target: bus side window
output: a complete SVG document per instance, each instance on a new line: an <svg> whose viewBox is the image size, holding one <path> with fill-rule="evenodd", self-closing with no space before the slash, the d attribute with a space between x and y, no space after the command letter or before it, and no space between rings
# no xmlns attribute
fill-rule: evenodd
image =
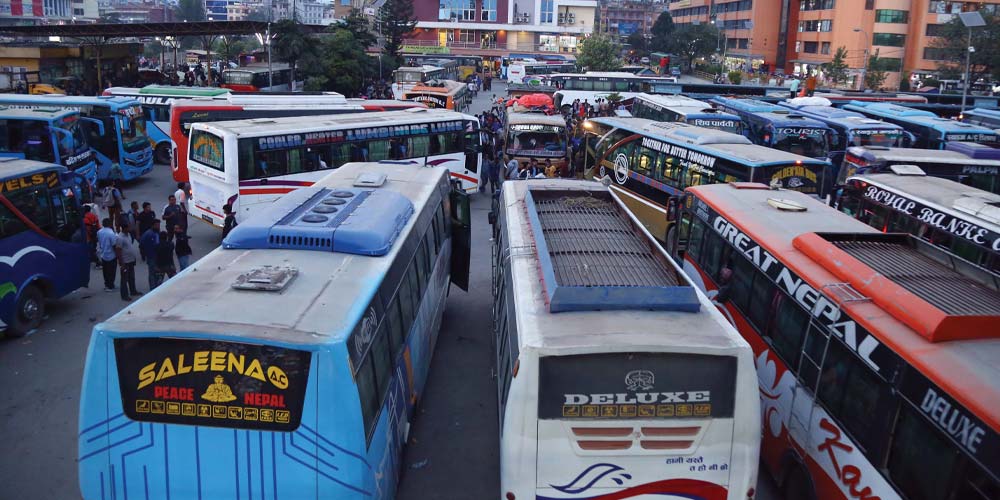
<svg viewBox="0 0 1000 500"><path fill-rule="evenodd" d="M667 154L665 154L660 158L664 158L663 164L662 175L663 179L665 182L673 187L681 187L678 183L682 174L682 169L679 160Z"/></svg>
<svg viewBox="0 0 1000 500"><path fill-rule="evenodd" d="M909 498L925 500L996 498L983 496L981 492L972 496L962 495L951 497L952 492L950 479L954 472L959 458L959 453L948 440L911 407L903 402L894 430L886 466L889 478Z"/></svg>
<svg viewBox="0 0 1000 500"><path fill-rule="evenodd" d="M27 230L27 226L4 205L0 205L0 237L10 237Z"/></svg>
<svg viewBox="0 0 1000 500"><path fill-rule="evenodd" d="M750 305L748 307L749 313L747 318L751 324L756 328L758 332L763 332L767 331L768 324L772 316L771 310L776 304L776 299L777 289L767 276L760 272L756 272L754 278L752 288Z"/></svg>
<svg viewBox="0 0 1000 500"><path fill-rule="evenodd" d="M706 226L700 219L692 217L694 222L690 225L690 230L685 251L695 262L700 263L701 247Z"/></svg>
<svg viewBox="0 0 1000 500"><path fill-rule="evenodd" d="M352 145L348 144L331 145L331 160L328 164L328 168L334 169L338 168L349 161L352 148Z"/></svg>
<svg viewBox="0 0 1000 500"><path fill-rule="evenodd" d="M428 156L428 152L430 143L428 136L413 136L408 139L409 146L408 147L408 158L415 158Z"/></svg>
<svg viewBox="0 0 1000 500"><path fill-rule="evenodd" d="M645 147L640 147L638 149L639 153L634 163L636 171L641 174L648 177L654 177L656 161L658 153Z"/></svg>
<svg viewBox="0 0 1000 500"><path fill-rule="evenodd" d="M375 338L369 350L368 357L374 358L374 364L377 388L378 390L376 399L377 403L381 403L382 398L388 389L388 384L391 379L392 373L392 350L390 346L389 331L389 326L387 321L383 320L380 325L376 333Z"/></svg>
<svg viewBox="0 0 1000 500"><path fill-rule="evenodd" d="M14 134L19 134L20 127L10 127L7 120L0 120L0 152L9 152L11 145L20 144L10 136Z"/></svg>
<svg viewBox="0 0 1000 500"><path fill-rule="evenodd" d="M388 140L377 140L368 142L368 154L367 161L378 162L376 161L390 160L390 145Z"/></svg>
<svg viewBox="0 0 1000 500"><path fill-rule="evenodd" d="M41 229L50 234L54 235L52 229L53 222L51 210L51 202L48 197L48 193L46 189L37 189L37 188L8 196L9 199L22 214Z"/></svg>
<svg viewBox="0 0 1000 500"><path fill-rule="evenodd" d="M823 365L818 392L819 399L852 436L854 440L864 451L871 452L876 446L878 441L889 435L889 419L895 412L888 408L879 408L880 403L893 401L889 384L884 382L856 355L841 342L831 337ZM938 480L948 475L940 474Z"/></svg>
<svg viewBox="0 0 1000 500"><path fill-rule="evenodd" d="M706 273L714 279L718 276L722 264L721 260L726 242L714 232L708 232L706 235L703 250L702 266Z"/></svg>
<svg viewBox="0 0 1000 500"><path fill-rule="evenodd" d="M359 394L364 426L367 435L375 424L375 417L377 414L379 404L373 356L369 355L364 358L355 376Z"/></svg>
<svg viewBox="0 0 1000 500"><path fill-rule="evenodd" d="M775 351L792 371L796 371L804 338L809 322L809 314L793 298L783 293L778 293L778 304L774 320L766 331L765 337Z"/></svg>

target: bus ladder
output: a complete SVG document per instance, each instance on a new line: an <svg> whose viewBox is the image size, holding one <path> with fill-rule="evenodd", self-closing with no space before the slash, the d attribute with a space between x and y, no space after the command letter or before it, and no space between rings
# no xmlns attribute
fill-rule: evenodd
<svg viewBox="0 0 1000 500"><path fill-rule="evenodd" d="M789 420L789 438L795 441L800 446L808 448L812 446L810 427L815 409L818 403L818 389L832 334L829 329L818 323L815 315L811 313L808 328L804 334L796 376L798 383L793 391L793 395ZM837 305L836 318L842 317L842 304L871 301L870 298L862 294L848 283L834 283L823 286L821 290L826 297L833 298L832 302ZM812 356L806 346L811 341L817 341L822 344L818 360ZM806 368L814 374L812 380L805 376Z"/></svg>

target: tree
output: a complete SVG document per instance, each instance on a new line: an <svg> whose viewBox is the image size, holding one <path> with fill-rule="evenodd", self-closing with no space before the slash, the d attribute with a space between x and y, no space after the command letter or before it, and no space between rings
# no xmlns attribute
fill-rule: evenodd
<svg viewBox="0 0 1000 500"><path fill-rule="evenodd" d="M351 10L349 14L340 25L332 25L329 31L334 31L337 29L345 29L351 32L355 39L366 49L375 45L379 42L376 34L372 32L369 17L364 15L363 12L356 8Z"/></svg>
<svg viewBox="0 0 1000 500"><path fill-rule="evenodd" d="M667 52L670 48L670 39L675 29L671 14L667 11L663 11L658 17L651 29L652 37L649 48L653 51Z"/></svg>
<svg viewBox="0 0 1000 500"><path fill-rule="evenodd" d="M379 9L376 21L379 28L379 33L384 39L383 53L398 64L403 43L406 37L414 30L416 23L414 16L412 0L387 0Z"/></svg>
<svg viewBox="0 0 1000 500"><path fill-rule="evenodd" d="M707 57L715 52L719 36L719 30L712 24L683 25L674 30L670 38L669 51L681 56L686 60L689 71L693 66L694 60L700 57Z"/></svg>
<svg viewBox="0 0 1000 500"><path fill-rule="evenodd" d="M647 42L644 33L637 31L630 34L626 39L631 48L637 56L647 55L648 51Z"/></svg>
<svg viewBox="0 0 1000 500"><path fill-rule="evenodd" d="M295 83L295 77L297 62L312 53L315 49L315 43L303 29L301 24L291 19L283 19L274 24L271 31L272 37L272 50L278 58L289 63L290 69L290 80Z"/></svg>
<svg viewBox="0 0 1000 500"><path fill-rule="evenodd" d="M622 62L620 58L621 50L621 46L608 35L603 33L596 33L584 40L579 48L576 64L587 71L612 71L619 70L622 66Z"/></svg>
<svg viewBox="0 0 1000 500"><path fill-rule="evenodd" d="M848 52L845 46L840 46L837 49L830 63L825 64L825 72L834 83L836 85L842 84L846 82L848 78L847 69L848 71L848 65L845 60L848 56Z"/></svg>
<svg viewBox="0 0 1000 500"><path fill-rule="evenodd" d="M976 50L970 56L970 79L974 82L980 79L991 80L1000 80L1000 50L996 50L1000 39L1000 16L980 11L987 25L972 29L972 45ZM956 15L952 20L940 26L938 35L930 44L938 54L934 59L939 59L938 70L942 78L955 77L964 79L964 66L969 39L969 32Z"/></svg>
<svg viewBox="0 0 1000 500"><path fill-rule="evenodd" d="M203 0L179 0L175 12L175 16L179 21L196 22L205 21L207 17L206 14L205 5Z"/></svg>
<svg viewBox="0 0 1000 500"><path fill-rule="evenodd" d="M368 79L374 74L373 65L374 60L366 53L365 49L350 30L343 27L337 27L321 40L318 52L309 56L306 67L310 68L309 76L306 80L306 91L334 91L351 96L359 95Z"/></svg>
<svg viewBox="0 0 1000 500"><path fill-rule="evenodd" d="M875 91L879 90L884 83L888 75L886 70L887 62L879 57L878 49L876 53L871 56L865 74L865 88Z"/></svg>

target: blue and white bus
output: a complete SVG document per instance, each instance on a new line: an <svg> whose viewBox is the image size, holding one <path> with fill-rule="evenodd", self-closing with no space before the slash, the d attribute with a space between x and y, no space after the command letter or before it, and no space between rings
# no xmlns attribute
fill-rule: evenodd
<svg viewBox="0 0 1000 500"><path fill-rule="evenodd" d="M230 232L223 245L93 330L84 371L79 418L79 481L83 498L287 498L394 499L405 444L417 401L423 395L450 282L467 288L469 247L468 196L452 190L446 168L367 163L344 165L315 185L292 192Z"/></svg>
<svg viewBox="0 0 1000 500"><path fill-rule="evenodd" d="M995 109L973 108L965 111L962 115L963 122L992 129L1000 135L1000 110Z"/></svg>
<svg viewBox="0 0 1000 500"><path fill-rule="evenodd" d="M993 129L940 117L929 111L920 110L888 103L866 102L853 101L849 104L845 105L844 109L858 112L870 117L899 125L915 136L912 147L927 149L945 149L946 144L953 141L985 143L1000 143L1000 135Z"/></svg>
<svg viewBox="0 0 1000 500"><path fill-rule="evenodd" d="M635 96L632 101L631 111L632 117L643 118L663 122L677 122L739 134L743 133L743 125L739 116L721 111L702 101L681 95L650 94L642 93Z"/></svg>
<svg viewBox="0 0 1000 500"><path fill-rule="evenodd" d="M141 105L137 100L118 97L96 97L68 96L56 94L44 95L30 95L4 94L0 97L0 106L27 108L58 108L79 111L82 117L94 120L82 124L90 147L95 151L99 180L118 179L129 181L151 172L153 166L153 149L146 132L146 123Z"/></svg>
<svg viewBox="0 0 1000 500"><path fill-rule="evenodd" d="M81 187L92 188L97 186L97 170L94 154L89 145L81 123L90 119L81 119L79 112L54 108L19 109L0 106L0 157L21 158L63 165L71 172L80 176L84 181Z"/></svg>
<svg viewBox="0 0 1000 500"><path fill-rule="evenodd" d="M739 116L745 124L744 133L753 143L812 158L823 159L828 158L831 135L831 130L822 122L812 119L783 107L757 100L717 97L710 100L713 105L725 111Z"/></svg>
<svg viewBox="0 0 1000 500"><path fill-rule="evenodd" d="M946 150L936 150L901 148L887 148L874 146L862 147L849 147L839 170L836 186L842 188L851 176L891 172L895 166L917 166L920 170L920 174L948 179L986 191L1000 194L1000 158L977 158L963 152L952 150L955 145L970 145L967 143L951 143Z"/></svg>
<svg viewBox="0 0 1000 500"><path fill-rule="evenodd" d="M62 297L81 287L87 287L90 275L88 251L82 231L82 217L75 192L76 176L60 165L7 157L0 159L0 327L7 337L20 337L37 328L45 317L46 300Z"/></svg>

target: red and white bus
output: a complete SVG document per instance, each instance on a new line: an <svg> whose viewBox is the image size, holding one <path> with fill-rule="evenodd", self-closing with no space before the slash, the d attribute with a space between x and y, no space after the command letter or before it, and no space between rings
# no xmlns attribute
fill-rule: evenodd
<svg viewBox="0 0 1000 500"><path fill-rule="evenodd" d="M315 96L272 96L258 95L251 98L247 96L231 96L227 99L216 98L212 100L200 99L179 100L172 103L170 114L170 134L173 144L171 163L174 180L179 181L188 181L187 159L188 139L192 123L294 116L301 116L371 111L388 111L413 108L425 108L425 104L409 101L349 99L328 100L326 96L319 95Z"/></svg>
<svg viewBox="0 0 1000 500"><path fill-rule="evenodd" d="M762 462L778 481L788 499L981 500L1000 498L1000 286L992 274L949 257L946 251L907 234L884 234L806 195L759 184L735 183L687 187L678 245L686 273L701 286L754 348L762 408Z"/></svg>

